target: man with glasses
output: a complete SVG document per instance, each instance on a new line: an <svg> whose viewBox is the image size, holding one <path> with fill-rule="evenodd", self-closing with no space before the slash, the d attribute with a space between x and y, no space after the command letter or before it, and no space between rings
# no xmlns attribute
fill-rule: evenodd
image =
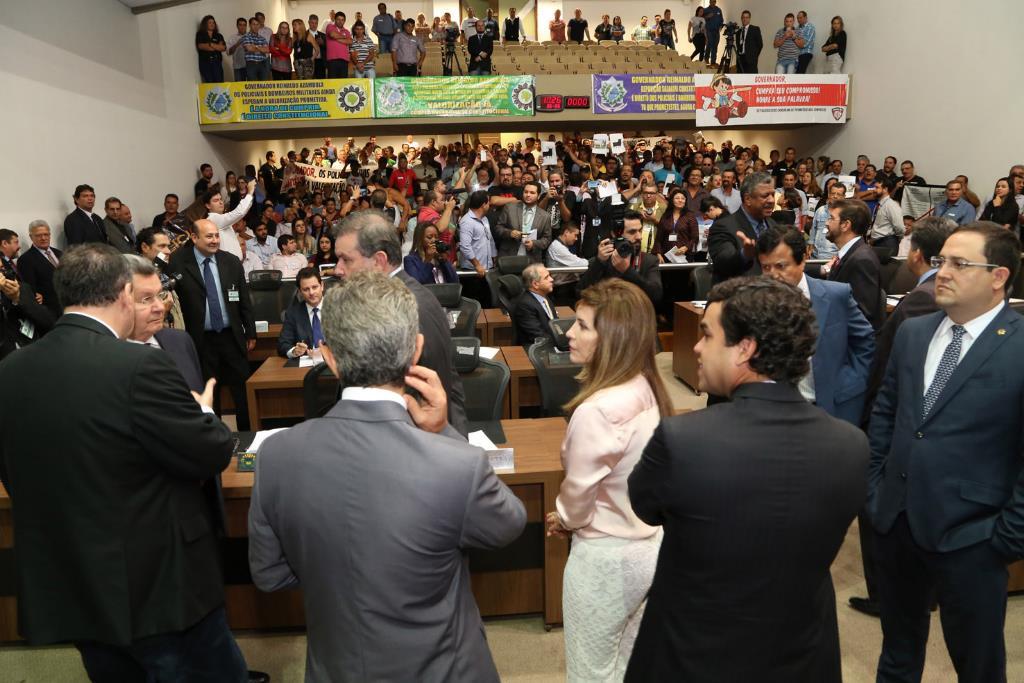
<svg viewBox="0 0 1024 683"><path fill-rule="evenodd" d="M867 509L877 533L883 646L878 666L878 681L920 681L924 665L930 618L928 606L937 595L944 639L960 682L1007 681L1004 635L1008 564L1024 556L1024 478L1020 478L1024 434L1021 430L1021 407L1024 403L1024 323L1006 302L1021 263L1020 241L1013 233L993 223L979 222L962 227L947 238L939 255L931 260L935 273L935 299L942 311L905 321L896 338L868 428L871 447Z"/></svg>
<svg viewBox="0 0 1024 683"><path fill-rule="evenodd" d="M875 330L880 328L885 318L885 294L881 285L881 266L877 256L865 238L871 222L871 212L863 201L856 199L845 199L829 204L829 218L826 224L828 240L835 244L839 252L820 270L829 280L849 283L856 301Z"/></svg>

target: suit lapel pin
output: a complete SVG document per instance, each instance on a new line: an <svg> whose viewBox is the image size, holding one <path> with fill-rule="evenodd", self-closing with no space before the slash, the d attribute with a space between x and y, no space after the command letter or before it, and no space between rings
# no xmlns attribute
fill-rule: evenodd
<svg viewBox="0 0 1024 683"><path fill-rule="evenodd" d="M1006 333L1006 329L1004 328L999 328L995 333L999 336L1004 336Z"/></svg>

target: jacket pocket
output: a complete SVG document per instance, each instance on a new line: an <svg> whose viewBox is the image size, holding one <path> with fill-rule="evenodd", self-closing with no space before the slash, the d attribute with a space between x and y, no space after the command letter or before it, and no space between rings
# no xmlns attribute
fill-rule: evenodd
<svg viewBox="0 0 1024 683"><path fill-rule="evenodd" d="M1001 507L1008 501L1010 491L977 482L966 480L960 480L960 497L966 500L994 507Z"/></svg>

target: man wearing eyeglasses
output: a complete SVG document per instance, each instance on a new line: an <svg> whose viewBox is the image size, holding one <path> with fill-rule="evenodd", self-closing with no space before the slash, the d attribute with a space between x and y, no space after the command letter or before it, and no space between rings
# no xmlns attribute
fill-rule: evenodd
<svg viewBox="0 0 1024 683"><path fill-rule="evenodd" d="M935 299L942 311L905 321L896 338L869 427L871 454L867 508L877 534L882 623L884 643L878 667L878 681L920 681L924 665L931 598L937 595L945 641L960 682L1007 681L1004 633L1008 564L1024 556L1024 483L1021 460L1024 442L1021 424L1024 401L1024 323L1006 302L1021 264L1021 245L1015 234L993 223L979 222L963 226L951 235L931 263L936 269Z"/></svg>

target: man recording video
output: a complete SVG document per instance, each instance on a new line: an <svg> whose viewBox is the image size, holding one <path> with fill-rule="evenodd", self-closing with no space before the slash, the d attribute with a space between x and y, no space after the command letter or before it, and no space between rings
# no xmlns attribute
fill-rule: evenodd
<svg viewBox="0 0 1024 683"><path fill-rule="evenodd" d="M629 211L624 214L622 235L602 240L598 246L597 256L590 260L587 270L581 278L579 285L580 292L608 277L618 277L641 287L656 307L662 298L662 285L658 265L658 258L651 254L641 252L640 247L643 219L639 212Z"/></svg>

